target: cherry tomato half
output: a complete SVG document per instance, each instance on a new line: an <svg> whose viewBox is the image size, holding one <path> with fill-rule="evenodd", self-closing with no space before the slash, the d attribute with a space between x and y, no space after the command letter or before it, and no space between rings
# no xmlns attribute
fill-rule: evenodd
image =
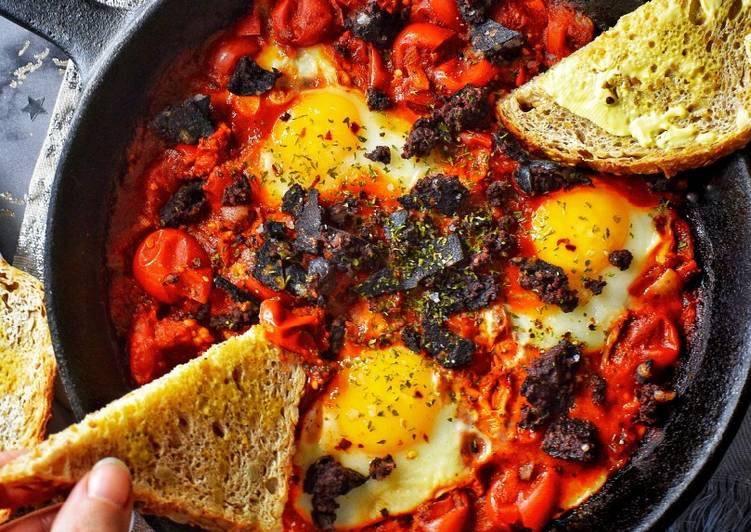
<svg viewBox="0 0 751 532"><path fill-rule="evenodd" d="M147 236L137 249L133 261L133 273L136 280L147 293L160 302L174 304L186 298L204 304L208 302L212 287L212 273L208 255L194 237L182 230L168 228L158 230Z"/></svg>
<svg viewBox="0 0 751 532"><path fill-rule="evenodd" d="M419 508L416 514L415 530L421 532L460 532L467 529L469 524L471 503L466 492L462 490L455 490L442 499L434 501L425 506Z"/></svg>

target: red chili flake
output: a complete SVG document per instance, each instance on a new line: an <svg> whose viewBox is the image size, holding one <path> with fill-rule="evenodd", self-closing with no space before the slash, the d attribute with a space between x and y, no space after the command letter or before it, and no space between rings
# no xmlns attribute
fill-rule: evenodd
<svg viewBox="0 0 751 532"><path fill-rule="evenodd" d="M333 137L331 132L329 129L324 136L324 139L328 141L332 140Z"/></svg>
<svg viewBox="0 0 751 532"><path fill-rule="evenodd" d="M345 438L342 438L336 446L335 448L336 450L345 451L351 447L353 443Z"/></svg>
<svg viewBox="0 0 751 532"><path fill-rule="evenodd" d="M353 134L357 134L360 129L360 125L355 122L351 122L350 125L350 130L351 130Z"/></svg>

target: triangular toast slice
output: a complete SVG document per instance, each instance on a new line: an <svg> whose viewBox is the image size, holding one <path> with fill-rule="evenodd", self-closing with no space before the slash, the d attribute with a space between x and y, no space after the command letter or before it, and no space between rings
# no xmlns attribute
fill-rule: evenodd
<svg viewBox="0 0 751 532"><path fill-rule="evenodd" d="M0 487L38 492L51 492L72 486L101 458L112 456L123 460L133 473L136 506L145 512L169 517L177 522L194 524L210 530L280 530L294 450L294 432L298 417L298 406L305 383L305 370L287 359L286 353L267 341L262 327L255 327L245 334L215 345L202 356L176 368L167 375L132 392L49 439L0 470Z"/></svg>
<svg viewBox="0 0 751 532"><path fill-rule="evenodd" d="M30 447L37 444L43 439L51 410L56 370L56 364L46 318L43 284L32 276L13 267L0 257L0 452ZM11 513L6 510L0 510L0 523L4 522Z"/></svg>
<svg viewBox="0 0 751 532"><path fill-rule="evenodd" d="M500 101L498 111L504 125L531 149L558 161L618 174L653 173L663 172L670 175L682 170L706 165L745 145L751 137L751 2L743 0L652 0L619 20L615 26L584 47Z"/></svg>

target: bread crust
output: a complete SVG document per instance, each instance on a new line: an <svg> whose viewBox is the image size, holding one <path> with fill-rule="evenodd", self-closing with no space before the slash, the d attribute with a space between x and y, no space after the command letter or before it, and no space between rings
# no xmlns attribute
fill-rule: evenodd
<svg viewBox="0 0 751 532"><path fill-rule="evenodd" d="M652 0L619 20L615 26L581 49L499 101L497 108L500 122L531 151L566 164L587 167L600 172L623 175L663 173L670 176L682 171L708 165L746 145L751 138L751 38L751 5L726 2L695 5L679 0ZM572 102L574 112L556 103ZM584 116L609 125L601 127ZM603 127L611 127L618 135L606 131Z"/></svg>

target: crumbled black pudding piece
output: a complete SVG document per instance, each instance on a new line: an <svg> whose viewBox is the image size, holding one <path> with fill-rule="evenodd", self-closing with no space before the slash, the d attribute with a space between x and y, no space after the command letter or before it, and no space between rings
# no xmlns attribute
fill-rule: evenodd
<svg viewBox="0 0 751 532"><path fill-rule="evenodd" d="M336 283L336 273L334 265L327 259L320 257L315 257L308 265L307 279L310 295L316 298L329 295L334 288Z"/></svg>
<svg viewBox="0 0 751 532"><path fill-rule="evenodd" d="M514 175L516 182L522 191L533 196L541 195L562 189L582 184L591 184L590 179L574 168L564 166L554 162L545 160L533 160L526 162L521 162Z"/></svg>
<svg viewBox="0 0 751 532"><path fill-rule="evenodd" d="M229 312L219 315L211 317L209 321L209 327L215 330L222 330L237 331L256 324L259 322L259 308L257 304L253 303L233 307Z"/></svg>
<svg viewBox="0 0 751 532"><path fill-rule="evenodd" d="M240 303L255 301L255 299L252 293L239 287L226 278L219 275L214 276L214 285L227 293L233 301Z"/></svg>
<svg viewBox="0 0 751 532"><path fill-rule="evenodd" d="M331 205L326 210L327 221L340 229L347 229L351 227L357 219L360 203L354 196L349 196Z"/></svg>
<svg viewBox="0 0 751 532"><path fill-rule="evenodd" d="M168 108L161 112L154 120L152 126L157 135L167 142L173 144L197 144L200 139L212 135L215 130L210 114L210 97L199 94L182 103Z"/></svg>
<svg viewBox="0 0 751 532"><path fill-rule="evenodd" d="M486 307L497 298L500 292L500 287L497 279L491 274L478 274L468 269L455 269L447 274L439 277L432 285L430 290L435 306L446 315L450 315L465 311L479 310Z"/></svg>
<svg viewBox="0 0 751 532"><path fill-rule="evenodd" d="M416 120L409 131L405 144L403 148L402 157L406 159L413 157L424 157L430 154L433 149L438 146L448 144L451 138L446 124L440 120L432 117L423 117Z"/></svg>
<svg viewBox="0 0 751 532"><path fill-rule="evenodd" d="M462 131L484 129L490 126L494 113L484 89L471 85L467 85L456 93L441 107L439 114L451 134L455 136Z"/></svg>
<svg viewBox="0 0 751 532"><path fill-rule="evenodd" d="M386 165L390 164L391 160L391 152L389 147L385 146L377 146L372 152L365 153L364 157L375 162L379 162Z"/></svg>
<svg viewBox="0 0 751 532"><path fill-rule="evenodd" d="M293 262L284 265L285 279L285 291L295 296L309 298L311 295L309 289L308 278L306 270L298 263Z"/></svg>
<svg viewBox="0 0 751 532"><path fill-rule="evenodd" d="M594 279L585 277L583 280L583 284L585 288L595 295L600 295L607 284L601 277L598 279Z"/></svg>
<svg viewBox="0 0 751 532"><path fill-rule="evenodd" d="M508 182L503 180L499 180L491 183L486 190L486 199L489 205L496 207L503 207L506 203L508 201L516 196L513 186Z"/></svg>
<svg viewBox="0 0 751 532"><path fill-rule="evenodd" d="M308 192L303 202L296 215L294 226L297 235L295 241L295 247L304 252L316 254L319 252L319 244L321 237L321 231L323 223L323 209L319 202L319 191L311 188Z"/></svg>
<svg viewBox="0 0 751 532"><path fill-rule="evenodd" d="M376 458L371 461L369 465L369 470L370 478L377 480L382 480L391 474L391 472L397 467L393 458L390 454L382 458Z"/></svg>
<svg viewBox="0 0 751 532"><path fill-rule="evenodd" d="M504 154L511 159L521 163L525 163L529 161L529 155L514 136L504 128L501 126L497 132L493 136L494 144L494 148Z"/></svg>
<svg viewBox="0 0 751 532"><path fill-rule="evenodd" d="M457 176L446 176L442 174L435 174L420 179L408 194L399 198L399 202L406 208L411 210L434 209L447 216L454 216L468 197L469 192Z"/></svg>
<svg viewBox="0 0 751 532"><path fill-rule="evenodd" d="M267 237L272 238L279 240L286 240L288 235L287 234L286 225L282 222L272 220L268 220L263 224L264 233Z"/></svg>
<svg viewBox="0 0 751 532"><path fill-rule="evenodd" d="M473 48L485 56L490 62L499 63L504 60L511 59L518 56L525 43L524 34L508 28L491 19L489 19L484 22L476 26L471 29L471 43Z"/></svg>
<svg viewBox="0 0 751 532"><path fill-rule="evenodd" d="M384 255L379 247L374 243L367 239L346 231L339 230L325 226L322 234L324 246L332 261L338 268L347 272L370 270L377 268L383 264Z"/></svg>
<svg viewBox="0 0 751 532"><path fill-rule="evenodd" d="M610 253L608 257L608 261L614 266L618 268L622 271L627 270L630 266L633 259L633 255L630 251L623 249L625 250L617 250Z"/></svg>
<svg viewBox="0 0 751 532"><path fill-rule="evenodd" d="M335 499L340 496L344 495L353 489L365 483L369 478L353 470L345 467L329 455L321 457L309 467L304 478L303 487L304 492L312 495L312 515L315 525L324 530L333 530L333 525L336 519L336 511L339 507Z"/></svg>
<svg viewBox="0 0 751 532"><path fill-rule="evenodd" d="M656 426L661 424L665 420L670 403L676 399L676 392L665 386L651 383L641 385L637 386L635 393L640 404L639 409L633 420L634 422L648 426Z"/></svg>
<svg viewBox="0 0 751 532"><path fill-rule="evenodd" d="M466 366L473 361L476 346L474 342L457 335L432 320L423 320L423 347L429 354L433 356L440 365L448 369L457 369Z"/></svg>
<svg viewBox="0 0 751 532"><path fill-rule="evenodd" d="M203 181L199 179L192 180L182 186L170 197L166 203L160 210L160 223L162 227L175 227L197 221L205 212L207 205L205 194L203 190Z"/></svg>
<svg viewBox="0 0 751 532"><path fill-rule="evenodd" d="M375 0L370 0L364 9L354 12L345 22L345 27L351 31L355 36L367 42L373 43L380 48L387 48L401 29L402 19L398 13L393 14L381 8Z"/></svg>
<svg viewBox="0 0 751 532"><path fill-rule="evenodd" d="M467 85L455 94L441 107L435 110L427 117L423 117L415 121L409 133L403 149L402 157L406 158L427 156L436 146L449 146L462 131L471 130L482 130L488 128L492 122L494 114L484 89L471 85Z"/></svg>
<svg viewBox="0 0 751 532"><path fill-rule="evenodd" d="M595 373L593 373L590 378L591 392L592 400L595 405L601 405L605 404L607 383L605 379L599 375Z"/></svg>
<svg viewBox="0 0 751 532"><path fill-rule="evenodd" d="M457 0L457 6L462 17L467 23L474 24L481 24L487 17L488 11L494 0Z"/></svg>
<svg viewBox="0 0 751 532"><path fill-rule="evenodd" d="M298 214L301 209L306 197L306 191L300 184L294 184L286 191L282 199L282 203L281 208L282 212L295 216Z"/></svg>
<svg viewBox="0 0 751 532"><path fill-rule="evenodd" d="M563 340L543 353L527 367L527 377L521 387L521 394L529 404L522 407L520 427L530 429L536 429L546 424L568 410L574 394L576 372L579 366L582 356L580 349L567 340Z"/></svg>
<svg viewBox="0 0 751 532"><path fill-rule="evenodd" d="M417 353L421 353L422 340L421 336L417 329L410 327L406 327L402 329L401 338L405 346L410 350Z"/></svg>
<svg viewBox="0 0 751 532"><path fill-rule="evenodd" d="M407 271L401 285L403 289L410 290L416 288L423 280L457 264L464 259L464 253L461 241L456 234L451 234L445 237L439 237L434 240L423 242L421 247L412 256L405 268Z"/></svg>
<svg viewBox="0 0 751 532"><path fill-rule="evenodd" d="M523 289L534 291L544 302L557 305L565 312L572 312L578 304L578 298L576 290L570 288L568 279L562 268L538 259L523 259L520 264L520 271L519 282Z"/></svg>
<svg viewBox="0 0 751 532"><path fill-rule="evenodd" d="M542 451L555 458L585 463L592 462L596 457L598 446L597 429L591 422L584 420L563 418L551 425L545 434L542 445Z"/></svg>
<svg viewBox="0 0 751 532"><path fill-rule="evenodd" d="M293 251L289 243L269 238L263 243L256 256L256 263L252 273L253 277L266 286L277 291L283 291L286 285L284 261L293 255Z"/></svg>
<svg viewBox="0 0 751 532"><path fill-rule="evenodd" d="M369 88L366 92L366 100L369 110L374 111L383 111L391 108L394 104L388 94L381 90L374 88Z"/></svg>
<svg viewBox="0 0 751 532"><path fill-rule="evenodd" d="M234 182L225 189L222 198L222 204L225 206L231 206L246 205L250 203L251 199L251 187L248 179L244 176L240 176L234 180Z"/></svg>
<svg viewBox="0 0 751 532"><path fill-rule="evenodd" d="M370 298L396 292L402 289L402 284L391 268L385 268L373 274L355 288L356 293L364 297Z"/></svg>
<svg viewBox="0 0 751 532"><path fill-rule="evenodd" d="M228 90L232 93L241 96L253 96L262 94L272 89L281 74L275 69L272 71L263 70L250 56L246 56L239 60L228 84Z"/></svg>

